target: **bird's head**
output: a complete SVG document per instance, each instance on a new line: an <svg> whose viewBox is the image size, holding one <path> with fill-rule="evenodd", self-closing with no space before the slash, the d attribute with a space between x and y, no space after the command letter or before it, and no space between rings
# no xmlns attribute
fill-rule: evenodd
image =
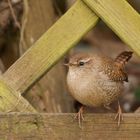
<svg viewBox="0 0 140 140"><path fill-rule="evenodd" d="M86 54L88 53L84 54L86 53L77 53L73 55L69 58L69 62L63 65L65 65L69 67L69 69L85 69L90 67L92 63L93 60L91 54Z"/></svg>

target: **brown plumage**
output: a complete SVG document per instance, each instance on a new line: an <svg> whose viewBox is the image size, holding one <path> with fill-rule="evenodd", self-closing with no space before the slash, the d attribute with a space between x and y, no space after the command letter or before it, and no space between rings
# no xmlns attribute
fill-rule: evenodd
<svg viewBox="0 0 140 140"><path fill-rule="evenodd" d="M110 78L111 79L115 81L124 81L128 82L128 77L126 72L125 71L125 65L132 56L132 53L134 52L129 52L125 51L123 52L117 56L115 60L112 62L111 61L112 65L110 65L106 70L105 68L106 73Z"/></svg>
<svg viewBox="0 0 140 140"><path fill-rule="evenodd" d="M117 100L123 90L123 83L124 81L128 82L128 78L124 68L125 65L131 57L133 52L129 52L125 51L118 55L115 60L105 56L96 54L90 54L80 53L73 55L70 59L69 64L68 62L69 69L67 77L67 83L69 90L73 97L77 100L82 104L88 106L95 106L93 107L102 106L107 106L115 100Z"/></svg>
<svg viewBox="0 0 140 140"><path fill-rule="evenodd" d="M132 56L133 52L129 51L125 51L123 52L117 56L115 60L115 64L119 66L120 67L124 67L125 65L129 60Z"/></svg>

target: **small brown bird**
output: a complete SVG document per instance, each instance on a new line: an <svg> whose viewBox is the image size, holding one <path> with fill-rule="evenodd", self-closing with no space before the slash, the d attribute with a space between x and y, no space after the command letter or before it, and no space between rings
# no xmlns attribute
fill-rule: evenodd
<svg viewBox="0 0 140 140"><path fill-rule="evenodd" d="M67 82L68 88L72 96L83 105L93 107L98 107L100 106L109 107L109 104L118 99L118 98L123 91L124 86L123 85L124 81L128 82L128 77L125 71L125 65L132 56L132 52L130 51L125 51L118 55L115 60L112 59L108 57L102 55L96 54L79 53L74 55L70 58L69 63L66 64L69 68L67 76ZM115 115L115 119L118 119L118 126L119 126L122 119L123 119L122 115L122 111L118 100L118 111L116 117ZM81 124L80 123L83 119L83 114L82 116L83 110L83 106L82 106L76 116L77 117L79 121L79 125Z"/></svg>

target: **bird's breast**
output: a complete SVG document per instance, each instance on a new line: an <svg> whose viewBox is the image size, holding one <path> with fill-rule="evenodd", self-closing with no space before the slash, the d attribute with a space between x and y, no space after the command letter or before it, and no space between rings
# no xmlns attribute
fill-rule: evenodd
<svg viewBox="0 0 140 140"><path fill-rule="evenodd" d="M109 79L104 73L100 72L92 71L91 73L89 72L85 74L81 73L83 72L76 73L71 71L71 72L68 73L67 78L67 84L69 89L72 96L81 103L88 106L99 106L109 104L116 99L117 99L121 92L123 87L123 84L120 82L114 82L110 80Z"/></svg>

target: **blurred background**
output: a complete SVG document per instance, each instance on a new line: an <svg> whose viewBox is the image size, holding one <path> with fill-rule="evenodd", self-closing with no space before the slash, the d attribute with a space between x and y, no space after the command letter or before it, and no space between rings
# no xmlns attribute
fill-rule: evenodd
<svg viewBox="0 0 140 140"><path fill-rule="evenodd" d="M0 0L0 74L4 73L35 41L47 30L74 4L75 0ZM106 55L114 58L121 52L125 50L130 50L128 46L121 41L102 21L99 21L95 28L85 35L78 45L73 49L61 60L40 80L27 92L22 95L39 111L42 112L76 112L78 109L80 104L72 98L67 89L66 82L66 77L67 69L63 65L64 61L71 54L77 51L91 51L104 53ZM125 90L120 100L124 111L127 112L134 112L140 105L140 58L135 53L132 59L128 64L126 68L129 76L129 83L125 83ZM140 0L129 0L128 2L140 13ZM103 108L89 108L86 112L111 112ZM116 108L115 102L111 107Z"/></svg>

